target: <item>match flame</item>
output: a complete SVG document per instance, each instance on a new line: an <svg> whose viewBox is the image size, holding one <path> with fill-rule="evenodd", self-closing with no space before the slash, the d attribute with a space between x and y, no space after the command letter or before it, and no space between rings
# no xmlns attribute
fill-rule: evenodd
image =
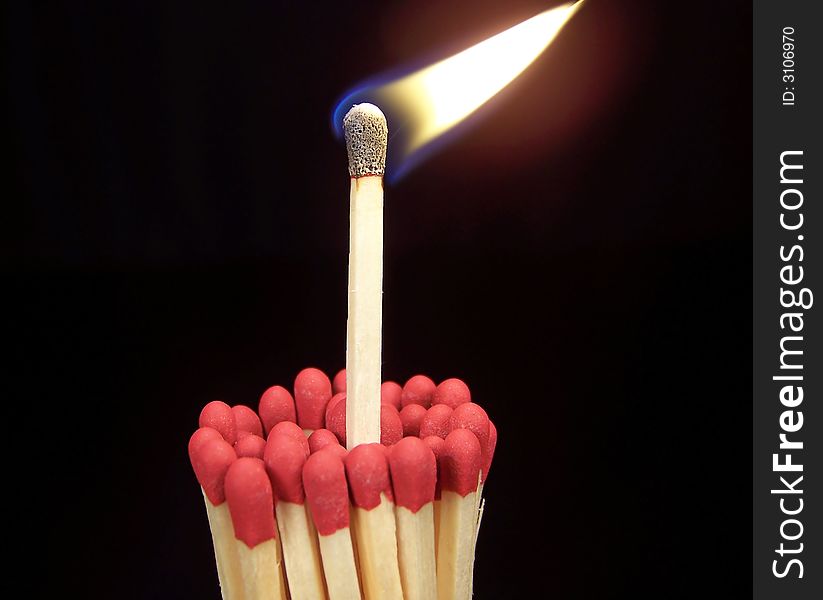
<svg viewBox="0 0 823 600"><path fill-rule="evenodd" d="M392 139L389 150L390 163L389 174L395 179L413 163L418 162L420 153L473 114L520 74L545 50L582 3L578 1L547 10L459 53L412 73L393 80L363 87L350 94L339 104L335 114L335 126L339 128L343 115L355 102L370 101L380 106L389 118L389 128Z"/></svg>

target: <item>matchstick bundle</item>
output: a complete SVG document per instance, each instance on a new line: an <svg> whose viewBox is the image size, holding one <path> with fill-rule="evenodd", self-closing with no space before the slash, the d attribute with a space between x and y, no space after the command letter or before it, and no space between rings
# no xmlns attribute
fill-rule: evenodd
<svg viewBox="0 0 823 600"><path fill-rule="evenodd" d="M472 401L468 386L456 378L437 384L424 375L414 376L403 385L381 381L383 187L388 131L385 116L374 104L354 105L344 119L350 178L350 240L346 370L339 372L332 382L320 369L306 368L296 376L292 394L280 385L267 389L260 399L258 413L245 406L212 401L201 412L198 429L189 442L190 460L205 497L222 595L225 600L361 600L470 600L475 546L482 509L482 490L493 456L498 433L483 409Z"/></svg>
<svg viewBox="0 0 823 600"><path fill-rule="evenodd" d="M497 432L483 409L472 401L468 386L454 378L437 385L425 375L414 376L403 386L388 381L381 385L380 443L359 444L346 451L346 373L342 371L332 381L321 371L311 368L299 372L292 393L280 386L271 387L260 397L258 413L243 405L231 407L217 400L206 405L188 445L191 463L204 494L222 595L225 600L291 599L444 600L471 598L475 543L482 509L481 495L495 449Z"/></svg>

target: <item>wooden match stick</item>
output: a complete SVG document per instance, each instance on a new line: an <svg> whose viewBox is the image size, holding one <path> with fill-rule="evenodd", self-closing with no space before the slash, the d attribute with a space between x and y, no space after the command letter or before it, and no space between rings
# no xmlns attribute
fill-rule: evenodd
<svg viewBox="0 0 823 600"><path fill-rule="evenodd" d="M432 435L421 439L432 451L436 460L437 473L433 506L433 514L435 545L435 559L437 559L437 554L439 542L440 521L442 489L442 470L443 456L445 452L445 440L437 435Z"/></svg>
<svg viewBox="0 0 823 600"><path fill-rule="evenodd" d="M481 446L481 457L482 461L480 481L477 488L478 517L476 539L479 534L479 530L483 512L485 501L482 496L484 488L493 459L497 441L497 431L493 422L489 419L489 433L485 448Z"/></svg>
<svg viewBox="0 0 823 600"><path fill-rule="evenodd" d="M435 453L418 437L406 437L393 446L389 455L389 461L395 500L395 513L397 528L397 540L401 579L405 600L436 600L437 593L434 522L433 509L437 471Z"/></svg>
<svg viewBox="0 0 823 600"><path fill-rule="evenodd" d="M303 446L297 441L286 435L274 435L269 438L265 451L264 460L276 499L276 519L282 544L286 575L292 600L313 600L325 597L325 586L315 529L305 506L305 497L302 481L302 470L307 459Z"/></svg>
<svg viewBox="0 0 823 600"><path fill-rule="evenodd" d="M477 404L470 402L458 405L453 411L449 419L449 430L464 429L472 432L477 438L480 444L481 452L481 484L484 479L491 462L491 454L493 454L493 448L491 440L491 422L485 410ZM494 434L494 444L496 444L496 428Z"/></svg>
<svg viewBox="0 0 823 600"><path fill-rule="evenodd" d="M244 598L248 600L283 600L286 596L286 588L281 569L272 488L263 461L257 458L244 457L236 460L228 469L225 479L226 498L238 543L237 547L243 582Z"/></svg>
<svg viewBox="0 0 823 600"><path fill-rule="evenodd" d="M477 490L481 467L481 447L477 437L468 429L455 429L446 436L442 468L442 487L437 559L438 600L467 600L471 599L474 553L478 515Z"/></svg>
<svg viewBox="0 0 823 600"><path fill-rule="evenodd" d="M218 431L210 427L201 427L191 437L188 448L191 463L203 493L212 539L218 576L222 597L226 600L240 600L243 596L243 582L234 530L225 495L225 474L237 458L234 450Z"/></svg>
<svg viewBox="0 0 823 600"><path fill-rule="evenodd" d="M307 502L317 531L325 579L328 583L329 600L361 600L361 594L350 529L350 509L348 491L343 461L339 454L331 449L322 449L310 455L303 468L303 484Z"/></svg>
<svg viewBox="0 0 823 600"><path fill-rule="evenodd" d="M344 129L347 148L351 181L350 194L350 235L346 375L347 408L346 417L346 442L349 450L362 443L380 442L380 430L383 239L383 176L385 168L388 129L385 117L377 106L365 103L353 106L344 118Z"/></svg>
<svg viewBox="0 0 823 600"><path fill-rule="evenodd" d="M475 552L480 522L482 515L482 495L484 478L491 461L490 455L493 451L491 439L491 423L485 410L477 404L467 401L456 405L451 415L449 422L450 430L463 429L473 432L479 443L481 452L480 470L477 482L475 497L475 517L474 534L472 546L472 562ZM473 561L471 574L472 580L470 589L473 589ZM496 442L496 429L495 431L495 444Z"/></svg>
<svg viewBox="0 0 823 600"><path fill-rule="evenodd" d="M403 600L403 592L399 570L393 496L385 447L377 443L359 445L350 450L344 461L350 489L355 518L354 531L365 600Z"/></svg>

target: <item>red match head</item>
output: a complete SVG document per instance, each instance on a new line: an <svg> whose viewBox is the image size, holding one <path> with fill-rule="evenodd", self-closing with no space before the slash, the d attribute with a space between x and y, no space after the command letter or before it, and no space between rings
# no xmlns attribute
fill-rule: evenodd
<svg viewBox="0 0 823 600"><path fill-rule="evenodd" d="M308 441L302 429L295 423L288 421L282 421L273 427L271 431L269 432L268 441L271 442L273 438L280 436L288 437L298 442L304 450L305 455L308 456L310 452Z"/></svg>
<svg viewBox="0 0 823 600"><path fill-rule="evenodd" d="M326 406L332 396L332 386L327 376L317 368L306 368L297 375L294 386L297 421L300 426L305 429L318 429L324 427L324 418Z"/></svg>
<svg viewBox="0 0 823 600"><path fill-rule="evenodd" d="M324 421L328 423L329 416L339 402L343 401L346 397L346 392L340 392L332 396L326 407Z"/></svg>
<svg viewBox="0 0 823 600"><path fill-rule="evenodd" d="M480 443L473 433L465 429L456 429L449 433L445 440L445 448L442 457L442 490L454 491L463 497L476 490L478 486L481 463L481 450Z"/></svg>
<svg viewBox="0 0 823 600"><path fill-rule="evenodd" d="M427 409L431 406L436 387L435 383L429 378L423 375L415 375L408 380L402 389L401 398L401 408L411 404L418 404Z"/></svg>
<svg viewBox="0 0 823 600"><path fill-rule="evenodd" d="M311 453L318 451L330 445L339 445L339 442L334 433L327 429L317 429L309 436L308 441Z"/></svg>
<svg viewBox="0 0 823 600"><path fill-rule="evenodd" d="M285 435L275 435L269 441L265 448L264 461L276 498L280 501L302 504L305 498L302 481L302 471L307 458L304 448L297 440Z"/></svg>
<svg viewBox="0 0 823 600"><path fill-rule="evenodd" d="M386 381L381 384L381 403L389 404L399 411L401 408L401 399L402 389L400 385L392 381Z"/></svg>
<svg viewBox="0 0 823 600"><path fill-rule="evenodd" d="M276 537L277 533L274 511L274 502L271 485L262 459L244 457L236 460L228 470L225 480L226 497L235 532L235 537L243 542L250 548Z"/></svg>
<svg viewBox="0 0 823 600"><path fill-rule="evenodd" d="M462 380L456 378L452 378L444 381L438 385L435 391L433 399L433 404L444 404L449 406L454 409L461 404L471 402L471 396L469 388Z"/></svg>
<svg viewBox="0 0 823 600"><path fill-rule="evenodd" d="M216 506L221 504L226 500L225 487L225 477L230 466L238 459L234 449L223 438L202 439L211 434L198 434L196 431L189 443L190 460L197 479L204 491L209 501Z"/></svg>
<svg viewBox="0 0 823 600"><path fill-rule="evenodd" d="M212 440L221 440L225 441L222 435L218 431L211 427L200 427L191 435L188 447L188 451L190 457L196 452L200 445Z"/></svg>
<svg viewBox="0 0 823 600"><path fill-rule="evenodd" d="M341 392L345 392L347 388L346 369L341 369L333 378L332 386L333 394L337 394Z"/></svg>
<svg viewBox="0 0 823 600"><path fill-rule="evenodd" d="M324 451L332 452L344 460L348 454L348 450L340 444L332 444L334 445L329 445L323 448Z"/></svg>
<svg viewBox="0 0 823 600"><path fill-rule="evenodd" d="M312 454L307 460L304 466L302 476L306 499L314 523L319 534L327 536L349 526L349 501L348 488L343 460L333 450L325 449Z"/></svg>
<svg viewBox="0 0 823 600"><path fill-rule="evenodd" d="M466 429L475 434L479 441L484 454L488 447L490 424L488 416L484 409L478 405L473 403L465 403L457 406L453 411L450 418L450 430L461 429Z"/></svg>
<svg viewBox="0 0 823 600"><path fill-rule="evenodd" d="M263 430L261 422L257 414L250 408L244 405L234 405L232 410L235 420L237 432L246 432L254 434L261 437L263 436Z"/></svg>
<svg viewBox="0 0 823 600"><path fill-rule="evenodd" d="M443 458L445 451L445 440L437 436L429 436L421 439L433 453L436 459L437 469L437 476L435 490L435 499L441 499L442 470Z"/></svg>
<svg viewBox="0 0 823 600"><path fill-rule="evenodd" d="M425 442L416 437L406 437L393 446L389 455L389 462L395 500L396 504L404 507L415 513L425 504L434 500L437 475L437 465L434 453Z"/></svg>
<svg viewBox="0 0 823 600"><path fill-rule="evenodd" d="M403 433L404 437L412 436L419 437L420 427L421 423L427 412L423 406L418 404L408 404L400 412L400 417L403 427Z"/></svg>
<svg viewBox="0 0 823 600"><path fill-rule="evenodd" d="M258 435L246 432L240 432L239 437L234 447L236 453L238 457L252 457L262 459L264 454L264 450L267 444L266 440Z"/></svg>
<svg viewBox="0 0 823 600"><path fill-rule="evenodd" d="M346 473L351 491L352 502L355 506L369 510L379 505L381 501L381 493L386 495L388 499L392 499L391 483L386 452L379 444L361 444L350 450L344 461Z"/></svg>
<svg viewBox="0 0 823 600"><path fill-rule="evenodd" d="M280 386L272 386L266 390L260 398L258 411L266 433L267 435L276 424L283 421L287 421L296 422L296 412L294 400L289 391Z"/></svg>
<svg viewBox="0 0 823 600"><path fill-rule="evenodd" d="M386 404L381 404L380 425L380 442L385 446L391 446L403 438L403 425L399 413L393 406Z"/></svg>
<svg viewBox="0 0 823 600"><path fill-rule="evenodd" d="M428 409L420 424L419 437L423 438L434 435L445 439L450 430L450 420L453 409L446 404L437 404Z"/></svg>
<svg viewBox="0 0 823 600"><path fill-rule="evenodd" d="M346 442L346 393L336 394L330 402L326 412L325 423L326 428L336 436L340 444L345 446Z"/></svg>
<svg viewBox="0 0 823 600"><path fill-rule="evenodd" d="M211 427L217 430L230 445L235 443L237 435L237 429L234 414L231 408L225 402L215 400L205 405L200 414L199 419L199 427Z"/></svg>
<svg viewBox="0 0 823 600"><path fill-rule="evenodd" d="M484 461L482 469L482 478L485 483L492 463L497 441L497 431L494 423L490 421L489 424L489 435L487 448L484 457Z"/></svg>

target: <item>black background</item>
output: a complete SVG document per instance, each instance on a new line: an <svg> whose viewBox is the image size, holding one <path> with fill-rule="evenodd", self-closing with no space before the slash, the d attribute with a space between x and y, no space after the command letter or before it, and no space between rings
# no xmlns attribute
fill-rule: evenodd
<svg viewBox="0 0 823 600"><path fill-rule="evenodd" d="M48 557L48 574L36 583L94 598L217 598L218 592L202 498L187 461L186 444L202 404L215 398L254 405L267 385L289 384L299 369L313 364L332 374L344 363L348 199L345 152L331 134L329 118L336 100L356 81L392 67L461 49L544 9L544 2L301 3L296 2L176 3L9 3L6 85L13 163L4 198L3 264L11 354L8 428L24 458L8 474L37 481L16 491L17 522L44 530L24 537ZM510 87L470 132L386 191L384 377L401 381L416 373L464 378L497 424L500 436L478 549L475 590L477 598L556 597L679 597L701 592L743 595L749 587L749 511L748 436L751 299L751 8L746 2L590 1L549 50Z"/></svg>

